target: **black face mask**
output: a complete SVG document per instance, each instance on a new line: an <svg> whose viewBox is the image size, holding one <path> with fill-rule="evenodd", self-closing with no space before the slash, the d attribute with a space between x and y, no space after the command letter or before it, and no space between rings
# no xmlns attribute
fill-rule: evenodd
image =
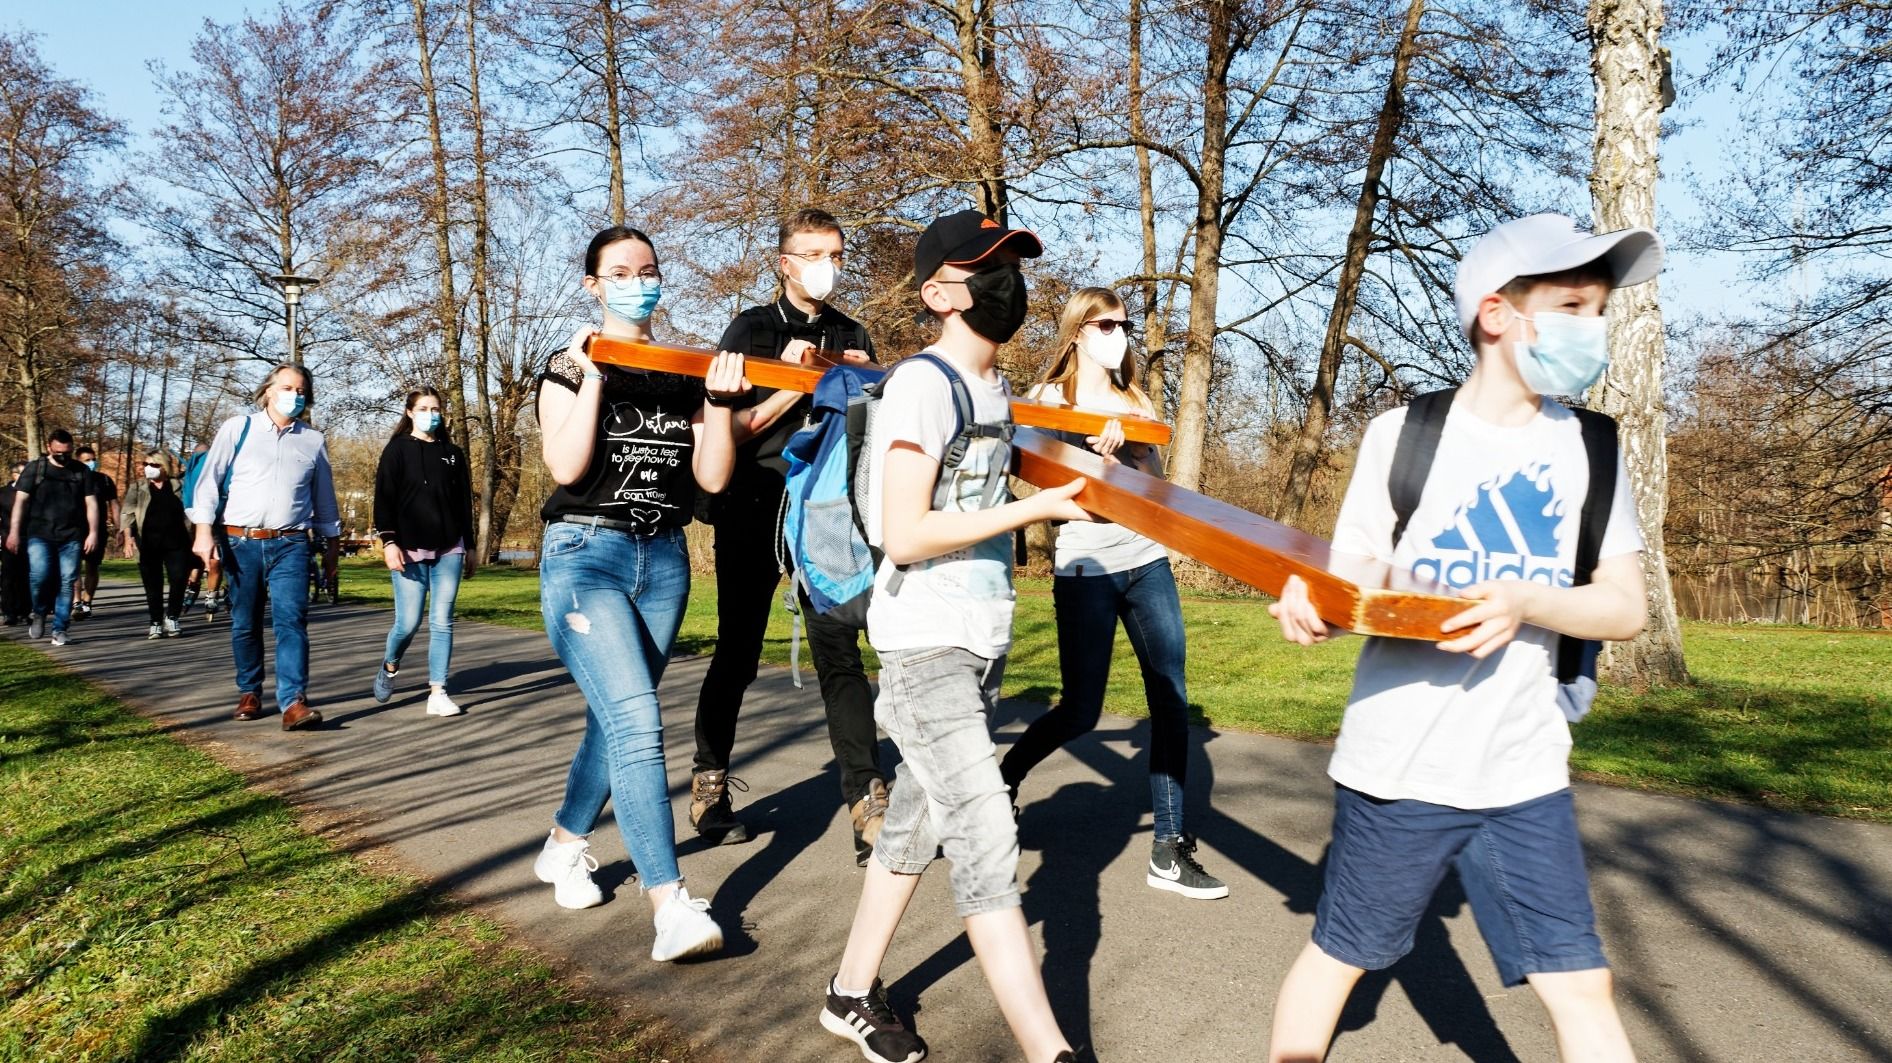
<svg viewBox="0 0 1892 1063"><path fill-rule="evenodd" d="M973 274L964 282L973 301L971 308L961 312L962 319L977 334L997 344L1003 344L1012 338L1023 324L1028 312L1026 285L1019 267L1015 264L1004 264Z"/></svg>

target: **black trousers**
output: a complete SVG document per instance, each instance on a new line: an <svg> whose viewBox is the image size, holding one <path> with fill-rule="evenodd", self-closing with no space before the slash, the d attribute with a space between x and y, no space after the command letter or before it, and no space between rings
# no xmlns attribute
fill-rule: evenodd
<svg viewBox="0 0 1892 1063"><path fill-rule="evenodd" d="M769 473L764 480L736 484L716 502L714 552L718 598L717 646L700 692L695 721L696 752L693 771L728 770L743 696L756 675L770 611L778 600L781 577L775 554L777 518L782 494L781 477ZM859 628L816 614L804 599L802 603L804 625L826 712L831 747L840 771L843 800L850 805L864 795L872 781L884 778L878 764L878 741L873 715L873 694L861 660Z"/></svg>
<svg viewBox="0 0 1892 1063"><path fill-rule="evenodd" d="M31 612L28 578L29 565L23 543L22 551L17 554L0 549L0 615L17 619L27 617Z"/></svg>
<svg viewBox="0 0 1892 1063"><path fill-rule="evenodd" d="M180 617L192 555L188 549L182 547L166 550L145 549L141 547L138 560L139 571L145 592L147 608L151 623L156 624L167 618L175 620ZM169 580L168 603L165 594L165 579Z"/></svg>

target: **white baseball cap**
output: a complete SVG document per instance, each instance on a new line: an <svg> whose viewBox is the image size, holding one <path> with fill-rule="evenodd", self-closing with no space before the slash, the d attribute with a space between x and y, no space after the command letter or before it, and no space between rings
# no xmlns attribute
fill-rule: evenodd
<svg viewBox="0 0 1892 1063"><path fill-rule="evenodd" d="M1598 262L1603 264L1614 288L1638 285L1657 277L1664 257L1662 239L1651 229L1634 228L1598 235L1581 230L1570 217L1546 212L1503 223L1482 237L1458 264L1454 287L1454 298L1462 332L1469 334L1481 300L1516 278L1557 273Z"/></svg>

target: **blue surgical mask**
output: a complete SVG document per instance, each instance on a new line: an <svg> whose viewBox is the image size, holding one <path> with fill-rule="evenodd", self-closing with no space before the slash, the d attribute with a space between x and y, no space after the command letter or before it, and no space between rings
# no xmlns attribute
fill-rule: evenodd
<svg viewBox="0 0 1892 1063"><path fill-rule="evenodd" d="M287 418L294 418L300 415L307 407L307 400L305 396L299 393L278 393L273 400L273 409L281 416Z"/></svg>
<svg viewBox="0 0 1892 1063"><path fill-rule="evenodd" d="M95 460L87 460L82 463L89 470L96 471L98 467L98 462Z"/></svg>
<svg viewBox="0 0 1892 1063"><path fill-rule="evenodd" d="M627 322L642 323L650 320L659 301L661 293L661 280L653 278L632 278L621 281L605 277L602 281L605 291L605 307L612 314Z"/></svg>
<svg viewBox="0 0 1892 1063"><path fill-rule="evenodd" d="M1551 396L1579 396L1603 374L1609 362L1606 319L1602 317L1580 317L1563 313L1541 312L1533 317L1519 316L1535 325L1536 337L1534 342L1515 341L1513 348L1520 375L1528 387L1537 394Z"/></svg>
<svg viewBox="0 0 1892 1063"><path fill-rule="evenodd" d="M424 411L413 414L413 426L416 431L431 434L439 428L442 420L441 414L436 411Z"/></svg>

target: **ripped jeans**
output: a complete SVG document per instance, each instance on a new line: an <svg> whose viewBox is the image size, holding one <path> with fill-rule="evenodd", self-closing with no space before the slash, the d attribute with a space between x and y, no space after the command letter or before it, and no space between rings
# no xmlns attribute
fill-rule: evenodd
<svg viewBox="0 0 1892 1063"><path fill-rule="evenodd" d="M656 690L683 617L691 581L683 531L666 529L648 537L570 523L551 523L544 532L541 557L541 608L549 641L587 699L587 728L569 770L564 801L554 818L558 826L576 835L588 835L610 798L621 836L645 890L680 881L665 769L662 726Z"/></svg>

